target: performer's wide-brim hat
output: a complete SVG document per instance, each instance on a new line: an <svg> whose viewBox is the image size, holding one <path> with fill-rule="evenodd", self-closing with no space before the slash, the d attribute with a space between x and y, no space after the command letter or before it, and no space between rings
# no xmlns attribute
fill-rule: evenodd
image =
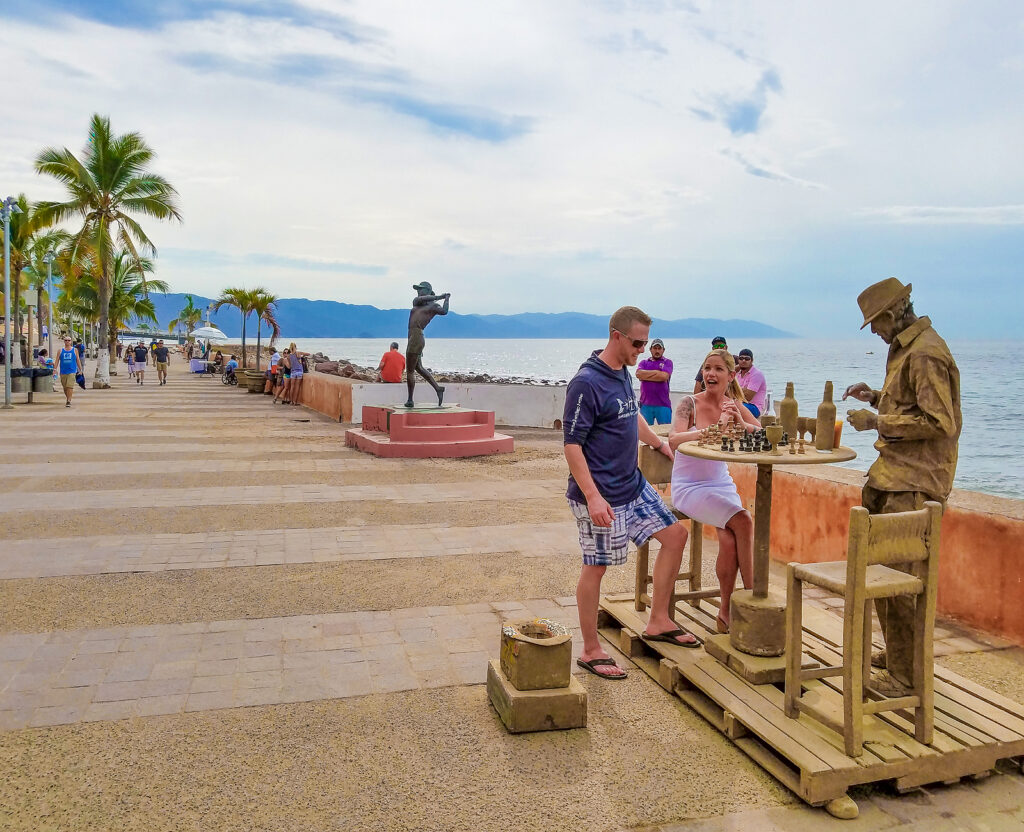
<svg viewBox="0 0 1024 832"><path fill-rule="evenodd" d="M429 292L433 292L431 284L428 282L424 281L412 287L417 290L423 289Z"/></svg>
<svg viewBox="0 0 1024 832"><path fill-rule="evenodd" d="M910 295L912 284L904 284L894 276L871 285L859 295L857 301L864 317L861 329L865 328L876 318L888 309L895 303Z"/></svg>

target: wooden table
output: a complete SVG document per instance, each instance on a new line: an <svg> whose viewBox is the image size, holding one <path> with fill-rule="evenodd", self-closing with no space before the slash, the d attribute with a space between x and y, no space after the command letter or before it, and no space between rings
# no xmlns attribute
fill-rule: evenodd
<svg viewBox="0 0 1024 832"><path fill-rule="evenodd" d="M753 568L753 590L734 592L730 612L731 621L729 641L733 648L748 654L761 657L781 656L784 649L784 600L769 598L770 535L773 468L777 465L817 465L844 462L856 458L856 452L849 448L841 446L829 452L817 451L810 442L805 442L805 454L790 454L788 445L781 448L782 454L771 453L725 452L714 446L699 446L696 440L679 445L677 452L693 457L729 463L757 464L754 519Z"/></svg>

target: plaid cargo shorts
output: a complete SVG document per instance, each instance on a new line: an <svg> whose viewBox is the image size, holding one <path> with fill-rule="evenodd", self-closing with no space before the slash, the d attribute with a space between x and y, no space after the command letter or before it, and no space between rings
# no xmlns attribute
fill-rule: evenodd
<svg viewBox="0 0 1024 832"><path fill-rule="evenodd" d="M592 523L586 503L568 500L579 529L579 539L585 565L606 566L626 564L628 544L631 539L639 547L653 535L674 524L677 520L656 489L646 481L640 496L627 504L613 508L614 520L610 527L597 526Z"/></svg>

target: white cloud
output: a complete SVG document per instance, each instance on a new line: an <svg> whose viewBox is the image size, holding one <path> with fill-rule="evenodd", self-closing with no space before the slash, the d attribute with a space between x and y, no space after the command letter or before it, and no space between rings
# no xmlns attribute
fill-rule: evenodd
<svg viewBox="0 0 1024 832"><path fill-rule="evenodd" d="M1024 204L1009 205L977 206L972 207L956 206L893 206L865 210L862 215L890 221L895 223L928 224L1024 225Z"/></svg>
<svg viewBox="0 0 1024 832"><path fill-rule="evenodd" d="M1017 149L1024 125L1022 88L1006 85L1007 70L1019 62L1019 30L1012 10L927 2L840 4L603 3L512 0L411 3L392 0L303 0L307 8L342 13L363 37L348 38L300 19L245 14L246 7L132 30L67 18L64 25L0 17L0 49L8 72L0 188L40 199L59 197L60 187L31 173L31 159L45 145L81 147L90 114L109 114L116 131L140 130L159 154L155 167L181 191L183 225L145 224L160 248L177 250L158 267L175 289L205 291L257 279L277 292L404 306L410 276L443 281L464 311L555 309L606 310L627 290L664 306L691 307L694 289L717 279L744 286L745 307L758 291L758 275L772 266L788 276L754 304L766 321L800 331L799 298L815 285L827 263L782 268L808 241L862 233L868 216L888 230L923 224L1018 227L1024 166ZM692 109L742 100L770 71L775 74L740 131L729 132L729 119L701 120ZM371 275L311 271L301 263L369 264L385 271ZM245 259L259 252L275 253L272 265ZM506 282L536 289L509 295Z"/></svg>

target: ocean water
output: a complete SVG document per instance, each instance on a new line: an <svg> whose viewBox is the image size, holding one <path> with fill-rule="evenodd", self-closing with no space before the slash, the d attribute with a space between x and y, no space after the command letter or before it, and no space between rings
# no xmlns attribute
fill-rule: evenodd
<svg viewBox="0 0 1024 832"><path fill-rule="evenodd" d="M960 370L963 424L955 487L1015 498L1024 498L1024 363L1017 358L1024 341L949 340L949 345ZM838 415L862 405L854 400L841 401L843 389L862 380L877 388L883 383L887 346L875 336L865 333L861 338L838 340L814 339L741 339L729 345L735 351L748 346L754 353L756 366L764 373L776 402L784 396L786 382L793 380L801 414L813 415L822 398L826 379L834 382ZM565 383L593 350L604 347L600 339L481 340L430 338L428 334L424 363L434 371L471 372ZM296 339L298 348L375 367L392 339ZM666 356L675 362L670 388L674 391L691 391L696 372L710 346L706 339L665 339ZM846 424L842 441L859 455L845 466L865 471L875 459L873 432L856 433Z"/></svg>

